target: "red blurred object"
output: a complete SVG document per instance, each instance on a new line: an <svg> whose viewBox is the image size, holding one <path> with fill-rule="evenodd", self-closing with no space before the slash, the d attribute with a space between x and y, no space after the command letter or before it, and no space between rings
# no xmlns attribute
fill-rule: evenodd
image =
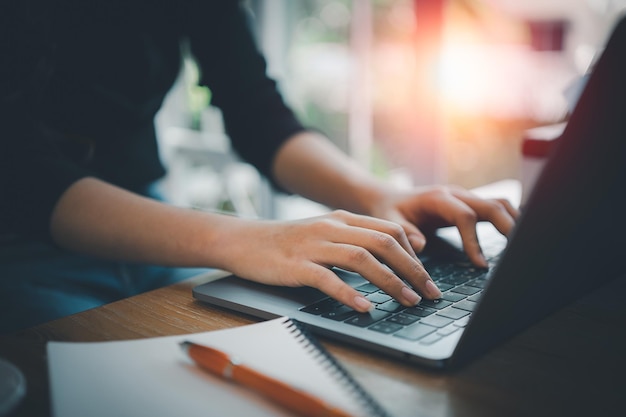
<svg viewBox="0 0 626 417"><path fill-rule="evenodd" d="M568 21L563 19L554 19L552 20L532 20L527 22L530 33L530 37L531 47L537 51L563 51L565 42L565 37L568 26Z"/></svg>

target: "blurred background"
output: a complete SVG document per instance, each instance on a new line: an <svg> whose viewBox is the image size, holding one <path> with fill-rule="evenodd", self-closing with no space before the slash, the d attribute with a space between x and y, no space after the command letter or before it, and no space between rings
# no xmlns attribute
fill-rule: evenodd
<svg viewBox="0 0 626 417"><path fill-rule="evenodd" d="M568 94L592 65L594 58L600 53L615 21L626 11L626 0L360 0L249 0L245 2L257 40L268 61L268 73L276 79L286 99L305 124L322 130L339 146L374 174L404 186L451 182L470 188L504 179L520 179L522 166L521 142L530 129L566 121L568 110ZM242 162L231 152L218 110L211 106L211 91L197 85L198 71L191 57L185 57L184 70L157 120L164 161L170 170L164 188L174 203L206 209L227 211L246 216L287 218L313 214L325 208L274 192L253 168Z"/></svg>

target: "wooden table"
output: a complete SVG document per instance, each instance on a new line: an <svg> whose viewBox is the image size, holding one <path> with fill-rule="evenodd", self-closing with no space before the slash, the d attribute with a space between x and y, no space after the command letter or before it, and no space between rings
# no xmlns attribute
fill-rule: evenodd
<svg viewBox="0 0 626 417"><path fill-rule="evenodd" d="M618 292L626 290L626 279L613 282L545 320L455 372L430 371L323 339L323 343L368 391L394 416L573 416L609 416L626 415L623 405L626 395L626 304ZM50 340L75 341L95 341L128 339L206 331L253 323L256 319L207 306L192 299L191 288L204 279L196 277L187 281L44 324L0 339L0 356L9 359L23 371L28 381L27 396L12 416L48 416L50 412L45 343Z"/></svg>

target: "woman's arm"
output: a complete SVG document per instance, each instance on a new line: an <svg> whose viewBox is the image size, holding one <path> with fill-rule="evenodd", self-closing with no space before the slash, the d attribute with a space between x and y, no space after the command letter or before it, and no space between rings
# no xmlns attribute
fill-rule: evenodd
<svg viewBox="0 0 626 417"><path fill-rule="evenodd" d="M341 280L329 269L334 266L357 272L407 306L415 305L421 298L409 287L413 287L430 299L441 295L416 257L401 227L391 222L344 211L338 211L319 217L288 222L251 220L175 207L139 196L94 178L85 178L76 182L65 191L56 205L51 218L51 235L58 245L67 249L118 260L180 266L213 267L230 271L244 278L273 285L315 287L358 311L368 311L372 306L362 295Z"/></svg>
<svg viewBox="0 0 626 417"><path fill-rule="evenodd" d="M221 233L218 227L228 227L229 218L225 216L220 221L216 221L216 215L172 206L135 194L95 178L87 177L76 182L64 192L55 207L51 218L50 229L52 237L56 243L65 248L109 259L185 267L214 265L218 267L217 262L208 258L208 248L215 246L214 241Z"/></svg>

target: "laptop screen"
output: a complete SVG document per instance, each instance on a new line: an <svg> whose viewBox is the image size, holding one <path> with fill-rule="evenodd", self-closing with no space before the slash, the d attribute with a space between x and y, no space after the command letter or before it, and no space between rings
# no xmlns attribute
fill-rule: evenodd
<svg viewBox="0 0 626 417"><path fill-rule="evenodd" d="M615 29L587 84L558 144L540 176L500 263L494 272L495 278L491 283L457 349L461 360L475 355L575 299L587 294L608 280L623 274L623 256L626 227L626 108L626 22L623 18Z"/></svg>

